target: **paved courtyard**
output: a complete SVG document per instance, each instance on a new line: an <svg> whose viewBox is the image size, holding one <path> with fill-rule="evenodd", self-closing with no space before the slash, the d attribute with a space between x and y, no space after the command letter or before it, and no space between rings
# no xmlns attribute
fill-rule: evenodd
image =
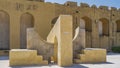
<svg viewBox="0 0 120 68"><path fill-rule="evenodd" d="M120 68L120 53L108 53L107 58L107 62L106 63L92 64L75 64L71 67L64 67L65 68ZM9 61L7 56L0 56L0 68L64 68L62 67L60 67L56 65L52 65L50 64L47 66L23 66L13 67L9 67Z"/></svg>

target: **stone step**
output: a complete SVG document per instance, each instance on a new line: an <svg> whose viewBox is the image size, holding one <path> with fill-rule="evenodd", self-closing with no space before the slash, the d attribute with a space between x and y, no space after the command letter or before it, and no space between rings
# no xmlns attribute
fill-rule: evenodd
<svg viewBox="0 0 120 68"><path fill-rule="evenodd" d="M44 65L48 65L48 61L46 60L44 60L39 64Z"/></svg>
<svg viewBox="0 0 120 68"><path fill-rule="evenodd" d="M43 56L39 55L36 57L37 62L38 61L39 62L43 61Z"/></svg>
<svg viewBox="0 0 120 68"><path fill-rule="evenodd" d="M81 61L80 59L74 59L74 63L78 64L82 62Z"/></svg>
<svg viewBox="0 0 120 68"><path fill-rule="evenodd" d="M36 65L48 65L48 61L47 60L43 60L40 62L36 62Z"/></svg>
<svg viewBox="0 0 120 68"><path fill-rule="evenodd" d="M82 58L80 57L85 57L85 54L77 54L77 58L80 59Z"/></svg>

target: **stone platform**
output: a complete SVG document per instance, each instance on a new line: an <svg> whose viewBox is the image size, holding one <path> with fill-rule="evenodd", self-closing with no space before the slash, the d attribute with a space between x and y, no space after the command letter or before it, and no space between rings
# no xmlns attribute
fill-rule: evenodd
<svg viewBox="0 0 120 68"><path fill-rule="evenodd" d="M44 60L43 61L43 57L38 55L37 56L37 51L35 50L19 49L14 49L10 51L10 57L9 55L10 59L9 57L10 61L10 66L17 66L30 65L48 65L48 61Z"/></svg>
<svg viewBox="0 0 120 68"><path fill-rule="evenodd" d="M74 59L74 62L77 63L97 63L106 62L106 52L107 54L106 49L94 48L85 48L87 49L82 50L82 54L77 54L77 59Z"/></svg>

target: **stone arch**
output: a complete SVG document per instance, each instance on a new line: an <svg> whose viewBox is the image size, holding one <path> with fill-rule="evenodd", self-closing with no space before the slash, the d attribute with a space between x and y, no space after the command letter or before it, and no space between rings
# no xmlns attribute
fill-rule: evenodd
<svg viewBox="0 0 120 68"><path fill-rule="evenodd" d="M91 48L92 46L92 19L88 18L90 17L85 16L80 19L82 21L80 21L80 24L82 24L81 27L84 28L85 28L85 32L86 36L85 34L86 40L85 38L86 42L86 46L87 48ZM83 23L85 24L81 23L81 22L85 22Z"/></svg>
<svg viewBox="0 0 120 68"><path fill-rule="evenodd" d="M115 32L116 30L115 34L116 32L116 45L114 46L120 46L120 20L119 18L116 22L116 26L114 27L116 27Z"/></svg>
<svg viewBox="0 0 120 68"><path fill-rule="evenodd" d="M110 48L109 41L110 43L109 38L109 20L106 18L102 18L98 20L101 22L102 26L102 33L100 37L99 36L100 41L99 39L100 44L99 42L100 45L98 46L102 48L109 49Z"/></svg>
<svg viewBox="0 0 120 68"><path fill-rule="evenodd" d="M32 14L28 13L25 13L21 15L20 22L20 46L21 44L20 48L25 49L27 45L27 37L26 39L27 35L26 37L27 32L27 28L35 27L34 26L34 18Z"/></svg>
<svg viewBox="0 0 120 68"><path fill-rule="evenodd" d="M80 29L85 29L85 21L82 19L80 19Z"/></svg>
<svg viewBox="0 0 120 68"><path fill-rule="evenodd" d="M109 20L105 18L98 19L100 20L98 21L102 22L102 35L105 36L103 35L108 36L109 36Z"/></svg>
<svg viewBox="0 0 120 68"><path fill-rule="evenodd" d="M98 23L98 28L99 36L102 36L103 32L103 28L102 23L100 20Z"/></svg>
<svg viewBox="0 0 120 68"><path fill-rule="evenodd" d="M116 28L117 26L116 32L120 32L120 20L117 20L116 23Z"/></svg>
<svg viewBox="0 0 120 68"><path fill-rule="evenodd" d="M81 18L85 21L85 27L86 31L92 32L92 21L89 17L85 16Z"/></svg>
<svg viewBox="0 0 120 68"><path fill-rule="evenodd" d="M9 15L8 13L4 11L0 11L0 50L9 50L10 48L10 43L9 45L10 41L9 43L10 39L10 35L9 37L10 33L10 28Z"/></svg>

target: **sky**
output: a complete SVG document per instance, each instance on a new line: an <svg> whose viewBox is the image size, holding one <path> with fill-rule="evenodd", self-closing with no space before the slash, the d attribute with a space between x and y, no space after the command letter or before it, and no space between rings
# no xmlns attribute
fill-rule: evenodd
<svg viewBox="0 0 120 68"><path fill-rule="evenodd" d="M120 8L120 0L44 0L47 2L58 3L63 4L67 1L73 1L78 3L78 5L81 3L88 3L90 6L94 4L98 7L98 6L102 5L112 7Z"/></svg>

